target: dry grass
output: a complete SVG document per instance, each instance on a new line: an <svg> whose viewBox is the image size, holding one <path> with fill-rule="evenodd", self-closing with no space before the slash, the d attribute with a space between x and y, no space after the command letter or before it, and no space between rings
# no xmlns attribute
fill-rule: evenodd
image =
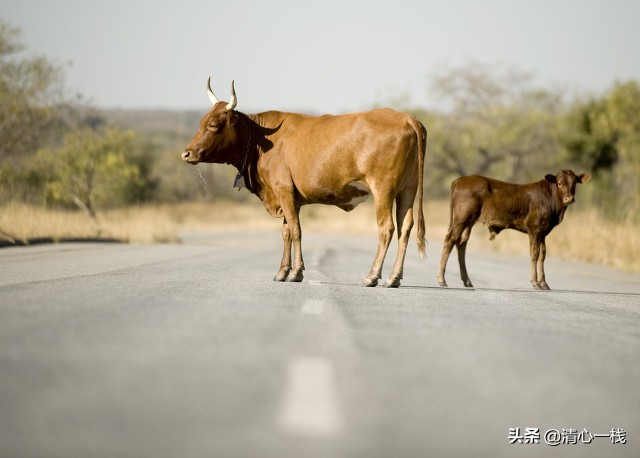
<svg viewBox="0 0 640 458"><path fill-rule="evenodd" d="M101 212L97 226L80 212L50 210L13 203L0 208L0 239L21 241L42 237L58 240L70 238L113 238L134 243L177 242L179 232L260 230L279 231L280 222L269 215L258 201L247 205L221 201L214 203L202 203L149 205ZM559 258L603 264L640 273L640 226L631 222L623 223L607 221L594 210L585 212L569 211L564 222L551 233L547 240L550 256ZM348 214L337 208L317 205L304 207L301 214L304 230L312 232L334 232L354 234L376 234L374 207L367 202ZM488 239L488 231L481 225L476 225L470 243L470 250L488 250L528 256L528 239L525 235L512 231L503 231L492 243ZM424 205L428 240L442 240L447 230L449 216L448 201L433 201Z"/></svg>

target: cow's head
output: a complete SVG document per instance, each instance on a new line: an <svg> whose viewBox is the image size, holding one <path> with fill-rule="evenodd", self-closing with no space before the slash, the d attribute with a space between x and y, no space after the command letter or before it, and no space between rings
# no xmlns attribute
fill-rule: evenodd
<svg viewBox="0 0 640 458"><path fill-rule="evenodd" d="M586 183L591 179L591 175L583 173L584 174L576 175L572 170L563 170L554 175L556 176L550 174L545 176L546 181L556 185L558 198L565 207L575 202L575 193L576 185L580 183Z"/></svg>
<svg viewBox="0 0 640 458"><path fill-rule="evenodd" d="M207 82L207 92L213 107L201 120L199 130L182 154L182 159L191 164L196 164L200 162L230 163L234 154L233 148L237 140L237 134L236 126L239 116L234 110L237 104L237 100L233 81L231 87L231 97L230 102L226 103L219 100L212 91L209 78Z"/></svg>

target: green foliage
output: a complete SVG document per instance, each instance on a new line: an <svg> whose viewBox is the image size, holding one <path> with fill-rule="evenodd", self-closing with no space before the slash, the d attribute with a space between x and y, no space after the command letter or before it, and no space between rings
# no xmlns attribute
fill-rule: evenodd
<svg viewBox="0 0 640 458"><path fill-rule="evenodd" d="M24 56L20 30L0 20L0 160L22 161L40 145L51 140L73 114L64 92L64 75L62 67L55 64L43 56Z"/></svg>
<svg viewBox="0 0 640 458"><path fill-rule="evenodd" d="M592 172L595 177L592 195L593 202L605 209L610 216L622 217L637 214L640 209L640 87L637 81L629 81L624 83L616 82L604 96L576 103L566 117L562 140L567 152L569 161Z"/></svg>
<svg viewBox="0 0 640 458"><path fill-rule="evenodd" d="M74 204L79 207L91 218L96 219L96 207L111 207L128 203L132 200L132 194L144 184L140 179L140 169L129 157L133 136L132 132L126 132L113 128L104 128L97 131L86 129L68 134L60 148L39 150L35 159L41 170L47 170L46 185L48 201L68 205Z"/></svg>

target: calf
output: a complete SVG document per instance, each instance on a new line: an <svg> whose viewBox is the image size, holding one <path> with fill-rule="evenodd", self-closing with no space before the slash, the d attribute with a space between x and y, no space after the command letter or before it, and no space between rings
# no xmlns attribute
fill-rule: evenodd
<svg viewBox="0 0 640 458"><path fill-rule="evenodd" d="M545 238L555 226L562 222L566 208L575 201L576 184L588 182L592 176L588 174L576 175L573 171L563 170L554 175L546 175L544 180L533 183L521 185L508 183L480 176L466 176L456 179L451 185L450 216L450 224L445 240L438 275L439 286L447 286L445 279L445 267L454 244L457 249L462 281L466 287L473 287L466 270L465 256L466 246L473 226L479 220L488 226L491 241L504 229L513 229L529 234L531 261L531 272L530 281L535 289L550 289L545 279L544 262L546 255Z"/></svg>

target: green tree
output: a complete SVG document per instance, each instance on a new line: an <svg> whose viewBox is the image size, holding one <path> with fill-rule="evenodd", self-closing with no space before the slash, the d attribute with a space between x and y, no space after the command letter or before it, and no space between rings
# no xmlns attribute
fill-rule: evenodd
<svg viewBox="0 0 640 458"><path fill-rule="evenodd" d="M38 152L36 160L40 167L47 171L47 185L48 197L50 201L68 205L73 204L86 213L93 221L97 221L96 207L110 207L129 203L131 196L131 189L143 185L140 179L140 170L129 158L133 137L133 132L106 127L96 131L89 129L80 130L66 135L63 146L55 149L43 149Z"/></svg>
<svg viewBox="0 0 640 458"><path fill-rule="evenodd" d="M65 93L63 67L52 62L44 56L24 56L20 29L0 20L0 160L12 159L12 162L19 162L35 152L39 146L51 140L52 136L61 131L74 115L74 111Z"/></svg>
<svg viewBox="0 0 640 458"><path fill-rule="evenodd" d="M624 82L616 82L604 95L575 103L565 120L563 143L567 151L568 159L578 166L591 171L596 179L592 191L593 202L605 209L612 216L626 216L636 214L640 208L640 86L636 80Z"/></svg>

